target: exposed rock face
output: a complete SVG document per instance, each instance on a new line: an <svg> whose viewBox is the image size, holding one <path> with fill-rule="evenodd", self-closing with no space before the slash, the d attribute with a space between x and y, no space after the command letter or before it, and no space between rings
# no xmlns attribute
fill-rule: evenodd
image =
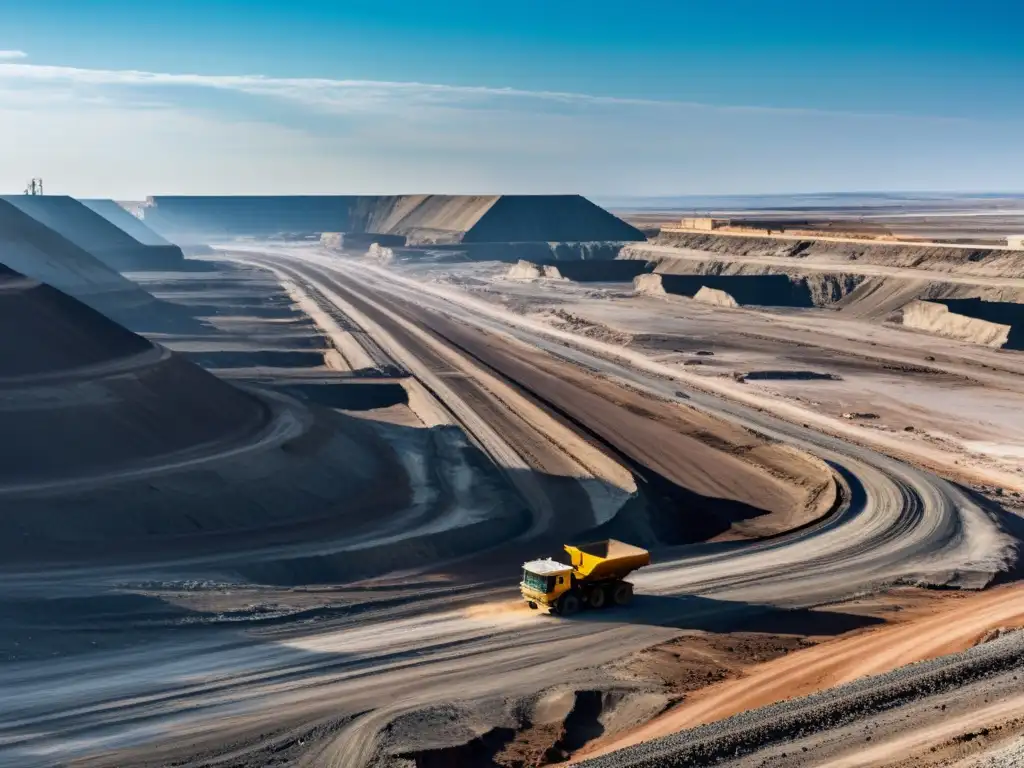
<svg viewBox="0 0 1024 768"><path fill-rule="evenodd" d="M509 268L505 275L505 279L514 280L559 279L563 278L558 269L555 265L539 265L523 260L521 260Z"/></svg>
<svg viewBox="0 0 1024 768"><path fill-rule="evenodd" d="M694 300L717 306L731 308L735 308L740 306L730 294L718 289L710 288L706 286L702 286L694 296Z"/></svg>
<svg viewBox="0 0 1024 768"><path fill-rule="evenodd" d="M379 261L384 264L392 262L396 257L395 251L391 248L374 243L369 246L366 257Z"/></svg>
<svg viewBox="0 0 1024 768"><path fill-rule="evenodd" d="M796 267L801 259L826 258L837 262L850 261L888 266L953 272L983 276L1017 276L1024 267L1024 254L1018 251L983 248L961 248L936 245L865 242L848 242L829 240L793 239L678 232L663 232L657 239L657 243L716 254L756 257L763 256L792 258Z"/></svg>
<svg viewBox="0 0 1024 768"><path fill-rule="evenodd" d="M334 250L341 251L344 245L344 234L337 232L321 233L320 240L321 246L330 250Z"/></svg>
<svg viewBox="0 0 1024 768"><path fill-rule="evenodd" d="M651 274L641 274L634 278L633 284L635 293L639 294L663 296L667 295L662 283L662 275L655 273Z"/></svg>
<svg viewBox="0 0 1024 768"><path fill-rule="evenodd" d="M902 323L907 327L973 343L1002 349L1007 344L1012 329L1010 325L1000 324L955 313L942 303L914 300L902 308Z"/></svg>

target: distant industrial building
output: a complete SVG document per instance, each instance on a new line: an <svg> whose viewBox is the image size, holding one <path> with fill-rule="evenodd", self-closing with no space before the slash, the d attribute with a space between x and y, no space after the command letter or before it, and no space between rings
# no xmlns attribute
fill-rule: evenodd
<svg viewBox="0 0 1024 768"><path fill-rule="evenodd" d="M682 218L680 226L683 229L687 229L701 231L711 231L730 226L730 219L699 217L694 218Z"/></svg>

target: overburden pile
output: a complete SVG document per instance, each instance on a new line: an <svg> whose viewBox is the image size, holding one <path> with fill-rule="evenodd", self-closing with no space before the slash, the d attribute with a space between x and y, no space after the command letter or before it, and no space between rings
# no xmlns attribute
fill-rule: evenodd
<svg viewBox="0 0 1024 768"><path fill-rule="evenodd" d="M387 246L399 246L510 243L571 243L644 241L643 233L580 195L427 195L287 197L151 197L144 211L144 222L168 238L182 242L207 238L262 237L290 234L344 233L350 242L372 235L385 237Z"/></svg>
<svg viewBox="0 0 1024 768"><path fill-rule="evenodd" d="M5 196L3 200L65 238L117 272L184 269L185 261L181 249L169 243L148 245L141 242L103 216L73 198L62 196Z"/></svg>
<svg viewBox="0 0 1024 768"><path fill-rule="evenodd" d="M167 350L131 332L65 294L6 268L0 268L0 323L5 329L0 345L0 484L17 485L66 481L99 473L123 471L206 445L238 439L258 430L268 419L264 404Z"/></svg>

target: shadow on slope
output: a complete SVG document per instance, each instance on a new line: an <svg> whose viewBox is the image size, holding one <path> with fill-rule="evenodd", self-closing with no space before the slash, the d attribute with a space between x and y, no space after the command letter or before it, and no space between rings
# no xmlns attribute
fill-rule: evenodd
<svg viewBox="0 0 1024 768"><path fill-rule="evenodd" d="M611 607L597 611L586 611L562 620L589 623L621 623L668 627L717 633L748 632L809 636L837 636L859 628L885 623L882 618L826 610L787 608L691 595L673 596L637 594L630 605L622 608Z"/></svg>

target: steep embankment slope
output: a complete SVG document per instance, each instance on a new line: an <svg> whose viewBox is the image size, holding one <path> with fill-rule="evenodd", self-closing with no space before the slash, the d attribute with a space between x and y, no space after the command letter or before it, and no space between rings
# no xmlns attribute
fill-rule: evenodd
<svg viewBox="0 0 1024 768"><path fill-rule="evenodd" d="M4 268L0 270L0 324L8 330L0 344L0 382L3 417L0 421L0 484L21 484L67 479L144 464L159 457L254 432L268 419L264 404L162 348L129 331L59 291Z"/></svg>
<svg viewBox="0 0 1024 768"><path fill-rule="evenodd" d="M147 246L174 247L172 243L148 227L138 218L130 213L114 201L107 199L84 199L78 201L90 210L99 215L117 227L138 242Z"/></svg>
<svg viewBox="0 0 1024 768"><path fill-rule="evenodd" d="M139 337L61 292L4 268L0 270L0 322L6 330L0 341L0 549L4 564L118 556L143 559L153 553L181 555L220 551L257 542L284 542L309 535L304 525L366 526L366 506L372 497L381 521L408 497L404 475L380 440L345 417L313 414L295 403L238 389L164 348Z"/></svg>
<svg viewBox="0 0 1024 768"><path fill-rule="evenodd" d="M409 243L457 243L477 223L500 198L495 196L407 195L398 196L360 197L354 206L348 226L351 232L404 236Z"/></svg>
<svg viewBox="0 0 1024 768"><path fill-rule="evenodd" d="M276 234L340 232L349 235L376 234L405 239L409 245L476 243L620 242L645 240L643 233L579 195L416 195L261 198L153 197L145 211L145 221L166 237L256 237Z"/></svg>
<svg viewBox="0 0 1024 768"><path fill-rule="evenodd" d="M184 312L158 301L144 290L59 234L4 200L0 200L0 264L59 289L105 315L135 330L144 331L161 329L187 320Z"/></svg>
<svg viewBox="0 0 1024 768"><path fill-rule="evenodd" d="M703 283L733 293L744 283L756 289L747 299L736 298L741 304L779 305L771 281L785 276L811 299L807 306L830 306L842 311L844 318L874 321L898 319L897 311L914 300L978 300L963 311L967 316L1013 325L1020 324L1013 306L1024 304L1024 282L1019 277L1024 267L1024 252L994 249L973 249L909 244L902 245L671 232L662 235L657 243L628 246L622 251L622 258L653 261L657 273L665 276L665 291L692 295L692 286ZM669 291L669 277L686 290Z"/></svg>
<svg viewBox="0 0 1024 768"><path fill-rule="evenodd" d="M563 242L642 241L646 239L640 231L580 195L503 195L495 202L463 237L463 242L470 243L505 242Z"/></svg>
<svg viewBox="0 0 1024 768"><path fill-rule="evenodd" d="M183 266L184 257L180 249L172 245L145 245L103 217L76 200L65 196L21 196L4 196L5 201L64 237L115 270L120 271L133 271L179 269Z"/></svg>

